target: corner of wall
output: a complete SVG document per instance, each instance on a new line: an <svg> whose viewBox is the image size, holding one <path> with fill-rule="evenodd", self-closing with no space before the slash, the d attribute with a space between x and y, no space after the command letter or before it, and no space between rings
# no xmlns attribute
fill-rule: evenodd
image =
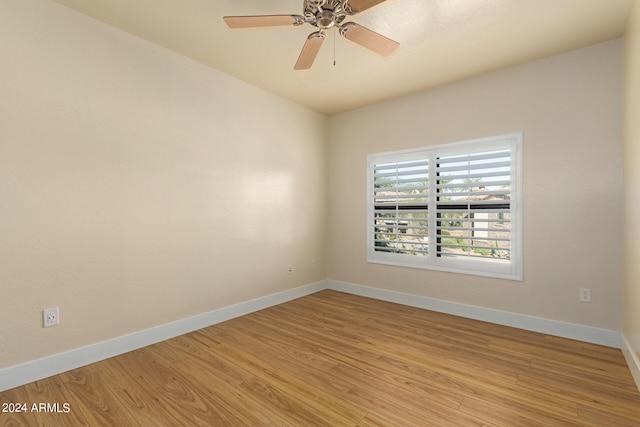
<svg viewBox="0 0 640 427"><path fill-rule="evenodd" d="M640 392L640 360L635 352L634 352L629 343L623 333L622 338L622 352L631 372L637 387Z"/></svg>
<svg viewBox="0 0 640 427"><path fill-rule="evenodd" d="M637 211L640 206L640 198L637 192L637 186L640 181L640 125L636 119L640 109L640 0L635 0L630 13L624 38L624 87L623 160L623 215L622 226L624 231L623 248L623 279L622 290L623 294L622 323L622 351L639 390L640 389L640 314L637 308L640 303L640 281L638 274L640 270L636 261L640 253L640 226L637 220Z"/></svg>

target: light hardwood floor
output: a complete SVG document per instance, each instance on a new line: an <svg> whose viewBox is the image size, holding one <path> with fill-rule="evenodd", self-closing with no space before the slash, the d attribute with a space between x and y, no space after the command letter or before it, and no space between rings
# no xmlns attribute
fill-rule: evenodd
<svg viewBox="0 0 640 427"><path fill-rule="evenodd" d="M331 291L324 291L50 378L0 393L0 403L41 403L69 403L68 413L0 413L0 425L91 426L179 426L194 425L217 426L546 426L640 426L640 395L619 350L568 340Z"/></svg>

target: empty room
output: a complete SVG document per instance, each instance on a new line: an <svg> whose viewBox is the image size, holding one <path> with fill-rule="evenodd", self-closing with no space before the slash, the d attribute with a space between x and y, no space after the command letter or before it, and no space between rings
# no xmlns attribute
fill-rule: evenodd
<svg viewBox="0 0 640 427"><path fill-rule="evenodd" d="M640 426L640 128L640 0L0 0L0 426L579 426Z"/></svg>

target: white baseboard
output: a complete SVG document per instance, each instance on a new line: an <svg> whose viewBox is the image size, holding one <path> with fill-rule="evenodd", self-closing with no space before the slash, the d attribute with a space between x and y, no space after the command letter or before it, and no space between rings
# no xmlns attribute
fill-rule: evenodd
<svg viewBox="0 0 640 427"><path fill-rule="evenodd" d="M187 333L279 304L326 289L326 281L314 283L252 300L173 322L112 339L6 368L0 369L0 392L109 358Z"/></svg>
<svg viewBox="0 0 640 427"><path fill-rule="evenodd" d="M327 284L329 289L424 309L440 312L473 319L566 338L617 348L621 348L621 334L618 332L581 325L530 316L514 313L440 300L375 288L344 282L329 280Z"/></svg>
<svg viewBox="0 0 640 427"><path fill-rule="evenodd" d="M621 348L622 338L620 333L613 331L479 307L402 293L337 281L329 280L315 283L259 298L141 331L18 365L0 369L0 392L109 358L206 327L311 294L325 289L329 289L405 305L518 328L617 348ZM625 355L640 389L640 364L636 356L629 351Z"/></svg>
<svg viewBox="0 0 640 427"><path fill-rule="evenodd" d="M638 389L640 392L640 360L636 351L631 347L629 343L626 339L623 333L622 338L622 351L626 361L629 367Z"/></svg>

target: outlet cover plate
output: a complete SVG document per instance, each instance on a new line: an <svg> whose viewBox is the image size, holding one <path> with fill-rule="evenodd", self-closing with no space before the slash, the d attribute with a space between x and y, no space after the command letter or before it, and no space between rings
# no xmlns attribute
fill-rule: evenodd
<svg viewBox="0 0 640 427"><path fill-rule="evenodd" d="M49 327L54 326L59 324L59 311L58 307L54 307L56 308L45 309L43 312L43 323L44 327Z"/></svg>

